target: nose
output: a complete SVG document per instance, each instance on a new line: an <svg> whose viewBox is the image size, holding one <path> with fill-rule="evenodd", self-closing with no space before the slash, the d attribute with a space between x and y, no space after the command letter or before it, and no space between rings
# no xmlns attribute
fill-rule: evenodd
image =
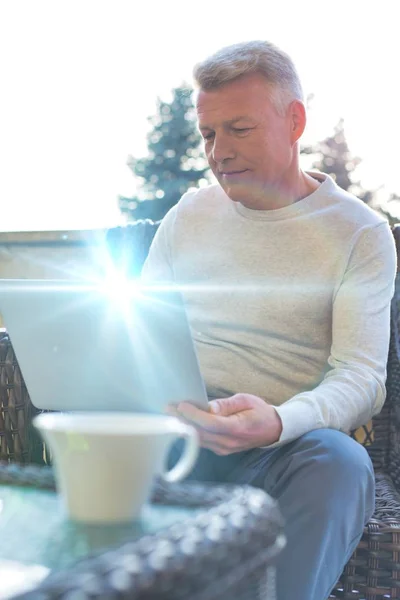
<svg viewBox="0 0 400 600"><path fill-rule="evenodd" d="M229 136L219 133L220 134L215 134L211 151L212 159L217 163L222 163L228 159L235 157L235 151L232 145L232 141Z"/></svg>

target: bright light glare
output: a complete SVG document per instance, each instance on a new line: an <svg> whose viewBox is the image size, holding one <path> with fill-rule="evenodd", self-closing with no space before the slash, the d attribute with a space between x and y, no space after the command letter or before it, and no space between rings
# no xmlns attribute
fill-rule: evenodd
<svg viewBox="0 0 400 600"><path fill-rule="evenodd" d="M97 284L99 291L109 298L113 307L117 307L122 314L127 323L130 323L132 316L132 299L141 296L142 287L138 280L130 280L123 274L122 274L115 271L108 273L105 279Z"/></svg>
<svg viewBox="0 0 400 600"><path fill-rule="evenodd" d="M141 284L136 280L129 280L123 275L116 273L112 275L108 275L99 286L100 290L111 298L116 301L126 298L131 298L139 294L142 288Z"/></svg>

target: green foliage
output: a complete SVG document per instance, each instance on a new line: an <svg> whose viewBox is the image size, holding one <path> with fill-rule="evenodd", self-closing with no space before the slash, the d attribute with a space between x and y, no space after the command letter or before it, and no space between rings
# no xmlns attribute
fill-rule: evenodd
<svg viewBox="0 0 400 600"><path fill-rule="evenodd" d="M196 120L192 98L192 90L188 87L179 87L172 91L172 101L168 103L158 99L157 106L157 114L149 118L152 128L147 137L148 149L148 156L140 159L129 157L128 164L135 176L141 178L142 184L137 197L131 198L119 198L120 210L128 214L129 219L149 218L153 220L160 220L189 188L198 186L200 181L205 180L208 169L207 163L201 149L201 137L197 129Z"/></svg>

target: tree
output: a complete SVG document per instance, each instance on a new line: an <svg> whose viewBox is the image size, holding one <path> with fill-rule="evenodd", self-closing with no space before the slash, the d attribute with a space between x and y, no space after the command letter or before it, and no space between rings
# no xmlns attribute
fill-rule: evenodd
<svg viewBox="0 0 400 600"><path fill-rule="evenodd" d="M352 155L346 139L344 127L344 120L340 119L334 130L334 134L321 141L316 144L304 147L301 150L302 154L313 155L314 159L312 163L312 167L333 177L338 185L345 190L353 193L359 198L368 203L373 199L374 192L363 188L359 181L355 180L355 172L358 166L361 162L361 159Z"/></svg>
<svg viewBox="0 0 400 600"><path fill-rule="evenodd" d="M122 212L126 213L129 219L149 218L153 220L160 220L188 189L207 181L207 175L208 167L201 149L201 137L197 129L192 96L192 91L189 87L184 86L172 89L172 101L168 103L157 99L157 114L149 118L152 128L147 137L148 147L148 156L140 159L129 157L128 164L134 175L140 178L142 182L137 196L131 198L119 197L119 205Z"/></svg>

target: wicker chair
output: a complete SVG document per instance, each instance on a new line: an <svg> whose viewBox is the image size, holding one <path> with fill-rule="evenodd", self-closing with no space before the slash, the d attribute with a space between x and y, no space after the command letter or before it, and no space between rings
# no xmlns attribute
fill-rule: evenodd
<svg viewBox="0 0 400 600"><path fill-rule="evenodd" d="M374 464L376 475L376 509L373 517L365 528L361 541L329 598L349 600L383 600L389 598L400 599L400 493L400 384L400 278L392 305L391 338L388 363L387 400L381 413L373 419L372 423L353 433L354 437L367 448ZM31 425L32 418L38 411L32 406L7 332L0 332L0 461L43 464L48 460L41 440ZM131 276L139 273L158 224L146 220L127 227L108 230L107 241L115 262ZM393 231L400 258L400 227L395 227Z"/></svg>

